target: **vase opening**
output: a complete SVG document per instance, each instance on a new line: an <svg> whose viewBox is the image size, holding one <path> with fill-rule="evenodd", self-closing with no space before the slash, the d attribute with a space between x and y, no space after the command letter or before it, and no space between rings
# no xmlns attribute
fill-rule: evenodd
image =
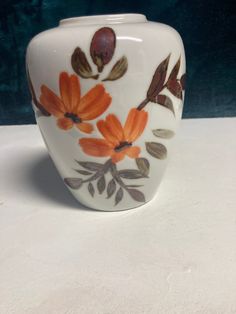
<svg viewBox="0 0 236 314"><path fill-rule="evenodd" d="M59 25L61 27L73 26L80 25L92 25L97 24L95 25L104 24L112 24L133 23L142 23L147 22L146 16L141 14L115 14L113 15L102 15L86 16L76 17L60 20Z"/></svg>

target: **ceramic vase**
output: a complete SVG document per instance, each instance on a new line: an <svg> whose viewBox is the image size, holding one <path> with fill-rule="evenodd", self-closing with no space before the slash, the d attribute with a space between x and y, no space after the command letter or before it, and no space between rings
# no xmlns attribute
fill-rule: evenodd
<svg viewBox="0 0 236 314"><path fill-rule="evenodd" d="M170 154L170 147L182 114L185 85L185 57L182 41L178 33L172 28L166 25L148 21L144 15L136 14L122 14L71 18L60 21L59 27L41 33L32 39L28 46L26 59L27 73L36 119L49 153L65 184L77 200L84 205L94 209L109 211L124 210L140 206L154 198L163 176Z"/></svg>

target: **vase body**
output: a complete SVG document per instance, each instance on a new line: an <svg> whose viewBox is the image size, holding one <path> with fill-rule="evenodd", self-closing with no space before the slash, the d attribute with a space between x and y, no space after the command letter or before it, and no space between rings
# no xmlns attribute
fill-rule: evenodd
<svg viewBox="0 0 236 314"><path fill-rule="evenodd" d="M32 102L37 122L51 157L65 184L79 202L91 208L108 211L123 210L143 205L154 197L163 176L171 151L170 147L182 114L184 93L185 65L185 57L182 41L178 33L167 25L147 21L145 16L137 14L123 14L74 18L61 21L59 27L43 32L32 39L28 46L26 60L28 79L33 101Z"/></svg>

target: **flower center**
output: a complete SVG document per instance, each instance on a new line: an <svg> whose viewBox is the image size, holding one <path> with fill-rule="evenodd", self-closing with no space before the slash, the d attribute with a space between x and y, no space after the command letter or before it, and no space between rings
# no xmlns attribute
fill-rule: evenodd
<svg viewBox="0 0 236 314"><path fill-rule="evenodd" d="M114 148L115 152L120 152L126 148L132 146L132 145L133 144L126 141L122 141L124 142L120 142L120 144Z"/></svg>
<svg viewBox="0 0 236 314"><path fill-rule="evenodd" d="M77 116L77 115L73 113L68 113L68 112L64 114L65 117L70 119L75 123L81 123L82 122L81 118Z"/></svg>

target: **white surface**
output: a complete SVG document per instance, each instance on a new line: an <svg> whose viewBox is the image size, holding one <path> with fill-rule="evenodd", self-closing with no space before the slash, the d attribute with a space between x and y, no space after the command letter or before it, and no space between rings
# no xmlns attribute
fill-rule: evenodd
<svg viewBox="0 0 236 314"><path fill-rule="evenodd" d="M160 189L156 200L140 208L124 212L98 212L84 209L78 205L64 186L47 154L36 126L0 127L0 134L0 278L0 314L81 314L85 313L124 314L158 313L205 314L236 314L236 118L231 119L216 119L184 120L175 143L175 151Z"/></svg>

